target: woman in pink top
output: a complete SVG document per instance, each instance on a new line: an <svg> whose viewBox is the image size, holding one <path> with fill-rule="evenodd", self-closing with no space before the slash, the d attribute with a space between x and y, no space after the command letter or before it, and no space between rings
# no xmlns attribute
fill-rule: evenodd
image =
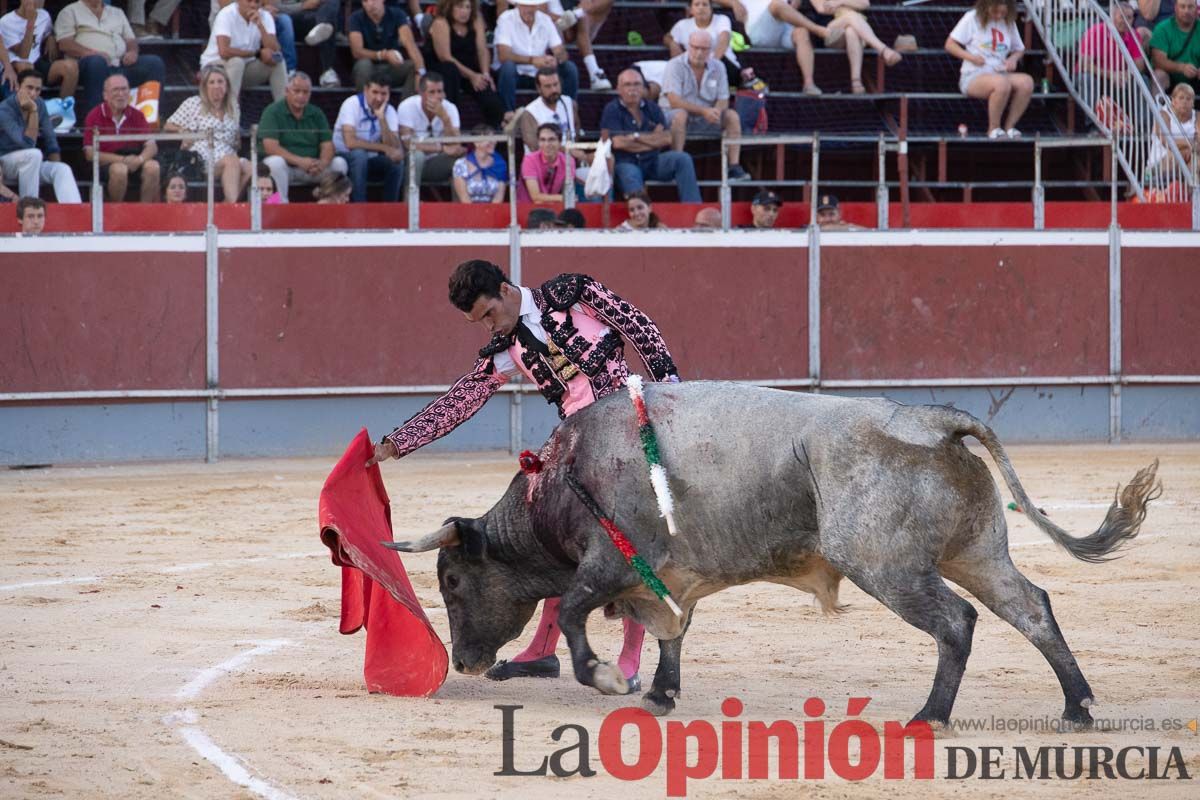
<svg viewBox="0 0 1200 800"><path fill-rule="evenodd" d="M537 129L538 143L538 150L525 155L521 165L521 181L518 187L518 200L523 202L554 203L563 201L563 189L567 174L567 157L561 146L561 127L552 123L544 123Z"/></svg>

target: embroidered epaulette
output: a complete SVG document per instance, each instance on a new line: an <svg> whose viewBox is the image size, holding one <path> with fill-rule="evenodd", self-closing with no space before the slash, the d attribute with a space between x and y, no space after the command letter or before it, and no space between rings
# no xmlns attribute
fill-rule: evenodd
<svg viewBox="0 0 1200 800"><path fill-rule="evenodd" d="M540 287L542 295L547 305L554 311L565 311L579 301L580 297L586 286L594 280L587 275L566 273L558 276L546 282Z"/></svg>

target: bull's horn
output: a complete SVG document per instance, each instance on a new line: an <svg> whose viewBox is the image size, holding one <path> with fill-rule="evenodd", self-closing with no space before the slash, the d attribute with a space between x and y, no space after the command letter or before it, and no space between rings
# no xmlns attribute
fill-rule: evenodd
<svg viewBox="0 0 1200 800"><path fill-rule="evenodd" d="M424 552L444 547L457 546L460 542L460 535L456 522L449 522L438 530L416 541L388 542L380 542L385 547L396 551L412 553Z"/></svg>

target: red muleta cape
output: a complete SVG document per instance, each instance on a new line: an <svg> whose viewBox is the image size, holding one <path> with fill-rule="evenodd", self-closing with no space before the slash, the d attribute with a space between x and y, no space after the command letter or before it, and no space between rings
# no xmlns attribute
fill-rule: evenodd
<svg viewBox="0 0 1200 800"><path fill-rule="evenodd" d="M367 630L364 676L368 691L404 696L429 696L445 681L448 665L447 650L419 604L398 553L384 548L379 542L392 540L390 504L378 465L364 466L375 450L365 427L353 440L328 477L319 496L320 539L331 551L332 564L342 567L341 615L339 631L348 635L365 626Z"/></svg>

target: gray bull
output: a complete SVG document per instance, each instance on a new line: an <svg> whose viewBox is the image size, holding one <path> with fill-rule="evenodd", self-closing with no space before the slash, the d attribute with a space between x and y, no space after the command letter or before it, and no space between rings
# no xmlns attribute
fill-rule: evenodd
<svg viewBox="0 0 1200 800"><path fill-rule="evenodd" d="M843 575L937 642L939 660L931 694L915 718L942 726L948 721L970 650L977 611L946 584L946 578L963 587L1032 642L1050 663L1065 694L1064 720L1089 725L1092 693L1054 619L1047 594L1024 577L1011 562L1000 495L983 460L970 453L962 439L972 435L988 449L1020 507L1041 530L1080 561L1098 562L1137 533L1150 501L1161 493L1154 464L1140 471L1114 502L1097 532L1075 539L1041 514L1025 493L1002 446L988 427L967 413L943 406L906 406L879 399L849 399L709 382L647 385L646 399L676 503L677 537L670 536L656 504L631 402L624 392L607 398L563 421L541 450L544 469L534 477L518 473L499 502L479 519L455 518L420 541L390 544L393 549L414 553L440 547L437 572L452 631L454 668L475 675L494 663L498 649L519 636L542 598L562 596L560 620L578 681L608 694L626 692L625 679L613 664L598 661L586 637L586 617L597 608L634 617L659 639L660 661L642 705L656 715L670 713L680 692L680 646L698 600L728 587L755 581L780 583L813 593L826 613L838 610L837 589ZM680 619L646 588L565 480L569 472L586 488L662 578L685 614Z"/></svg>

